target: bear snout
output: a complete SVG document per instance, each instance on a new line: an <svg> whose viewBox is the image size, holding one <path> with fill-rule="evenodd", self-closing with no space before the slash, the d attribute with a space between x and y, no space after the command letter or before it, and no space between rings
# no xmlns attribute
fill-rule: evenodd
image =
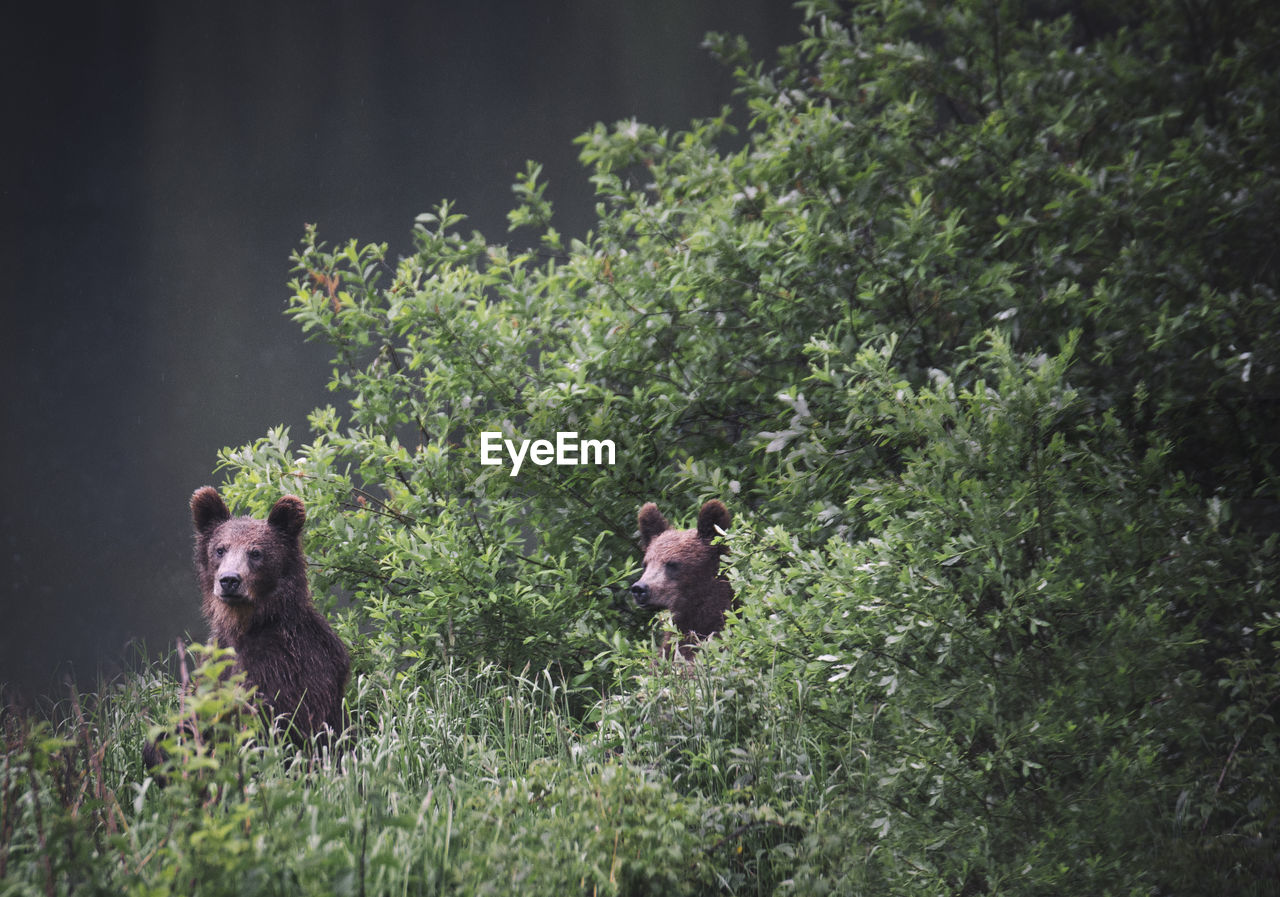
<svg viewBox="0 0 1280 897"><path fill-rule="evenodd" d="M216 595L224 601L232 602L245 600L247 596L242 593L243 579L239 574L219 575Z"/></svg>
<svg viewBox="0 0 1280 897"><path fill-rule="evenodd" d="M630 587L630 591L637 605L642 608L646 608L650 606L650 589L648 585L642 581L638 581Z"/></svg>

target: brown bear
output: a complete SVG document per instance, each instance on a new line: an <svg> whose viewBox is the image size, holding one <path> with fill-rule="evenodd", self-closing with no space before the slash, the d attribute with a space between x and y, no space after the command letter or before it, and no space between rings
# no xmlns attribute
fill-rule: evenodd
<svg viewBox="0 0 1280 897"><path fill-rule="evenodd" d="M730 513L721 501L713 499L706 502L699 512L696 529L674 530L652 501L643 505L637 515L644 558L642 577L631 586L631 592L638 607L670 610L673 624L682 634L677 647L682 657L692 660L698 644L723 628L725 613L733 606L734 594L728 580L719 574L719 564L725 549L723 545L712 544L718 530L728 530ZM664 640L664 654L671 655L672 645Z"/></svg>
<svg viewBox="0 0 1280 897"><path fill-rule="evenodd" d="M314 736L340 733L344 730L343 698L350 670L347 648L312 603L301 538L306 515L303 501L289 494L277 500L265 520L244 516L232 517L218 490L207 486L197 490L190 499L195 535L194 562L203 597L203 613L208 623L210 640L236 651L235 670L244 670L247 685L256 687L256 700L268 718L282 724L296 744L307 744Z"/></svg>

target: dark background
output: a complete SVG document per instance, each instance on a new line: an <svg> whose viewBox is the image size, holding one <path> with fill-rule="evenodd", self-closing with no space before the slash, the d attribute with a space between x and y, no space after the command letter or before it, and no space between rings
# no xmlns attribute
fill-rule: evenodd
<svg viewBox="0 0 1280 897"><path fill-rule="evenodd" d="M307 441L306 413L327 402L328 354L285 317L291 253L311 221L326 242L389 242L393 258L408 252L414 216L448 198L494 243L526 238L505 232L511 185L528 158L543 163L560 231L573 236L590 226L594 199L571 139L597 122L632 118L678 130L732 99L733 78L699 46L708 29L746 35L757 59L772 61L774 46L796 39L799 15L781 0L365 3L49 5L6 23L3 88L0 352L4 424L0 518L0 681L29 697L71 673L83 689L131 660L137 645L157 654L187 631L203 636L190 560L188 496L211 481L218 448L252 441L277 424L288 425L295 444Z"/></svg>

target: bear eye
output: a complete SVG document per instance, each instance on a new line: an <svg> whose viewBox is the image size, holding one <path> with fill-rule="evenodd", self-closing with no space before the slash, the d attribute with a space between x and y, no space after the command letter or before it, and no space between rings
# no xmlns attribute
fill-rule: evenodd
<svg viewBox="0 0 1280 897"><path fill-rule="evenodd" d="M680 567L680 562L676 561L668 561L663 564L668 572L673 572L677 571Z"/></svg>
<svg viewBox="0 0 1280 897"><path fill-rule="evenodd" d="M226 552L225 546L219 546L215 548L214 553L216 557L220 558L224 556Z"/></svg>
<svg viewBox="0 0 1280 897"><path fill-rule="evenodd" d="M250 549L248 553L251 560L256 561L261 560L263 553L259 548L254 548Z"/></svg>

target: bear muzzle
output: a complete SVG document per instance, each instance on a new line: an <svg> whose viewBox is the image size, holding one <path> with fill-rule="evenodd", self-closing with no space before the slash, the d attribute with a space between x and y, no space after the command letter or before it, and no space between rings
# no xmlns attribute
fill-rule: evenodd
<svg viewBox="0 0 1280 897"><path fill-rule="evenodd" d="M651 607L650 601L651 597L650 589L648 585L642 581L638 581L630 587L630 591L637 606L643 608L647 608Z"/></svg>
<svg viewBox="0 0 1280 897"><path fill-rule="evenodd" d="M244 590L243 578L237 574L223 575L218 578L214 594L225 603L241 603L249 601L249 596Z"/></svg>

